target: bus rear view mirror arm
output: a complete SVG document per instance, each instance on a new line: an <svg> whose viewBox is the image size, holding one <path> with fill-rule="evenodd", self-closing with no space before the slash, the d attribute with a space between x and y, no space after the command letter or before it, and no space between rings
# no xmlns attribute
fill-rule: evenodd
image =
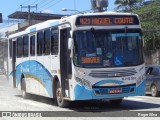
<svg viewBox="0 0 160 120"><path fill-rule="evenodd" d="M68 40L68 49L70 52L70 56L72 59L73 53L73 40L74 39L70 38Z"/></svg>
<svg viewBox="0 0 160 120"><path fill-rule="evenodd" d="M74 39L70 38L68 40L68 50L72 50L73 48L73 40Z"/></svg>

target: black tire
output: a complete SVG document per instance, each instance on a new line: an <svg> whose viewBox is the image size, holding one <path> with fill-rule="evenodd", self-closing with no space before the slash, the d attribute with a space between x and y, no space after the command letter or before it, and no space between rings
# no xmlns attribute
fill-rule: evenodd
<svg viewBox="0 0 160 120"><path fill-rule="evenodd" d="M113 105L120 105L121 104L123 99L117 99L115 100L109 100L109 102Z"/></svg>
<svg viewBox="0 0 160 120"><path fill-rule="evenodd" d="M59 82L56 84L56 96L55 100L57 105L62 108L65 108L69 106L70 102L66 100L64 100L62 96L62 92Z"/></svg>
<svg viewBox="0 0 160 120"><path fill-rule="evenodd" d="M159 93L156 86L154 85L152 85L151 88L151 95L154 97L158 97L159 95Z"/></svg>
<svg viewBox="0 0 160 120"><path fill-rule="evenodd" d="M22 84L21 88L22 96L24 99L28 99L29 97L29 95L26 91L26 87L25 78L22 78Z"/></svg>

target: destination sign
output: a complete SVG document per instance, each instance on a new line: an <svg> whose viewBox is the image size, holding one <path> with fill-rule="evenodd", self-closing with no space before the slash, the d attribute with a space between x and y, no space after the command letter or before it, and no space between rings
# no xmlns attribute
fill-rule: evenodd
<svg viewBox="0 0 160 120"><path fill-rule="evenodd" d="M138 16L109 16L105 15L107 16L84 16L77 18L76 24L77 26L80 25L139 25L139 21L137 17Z"/></svg>

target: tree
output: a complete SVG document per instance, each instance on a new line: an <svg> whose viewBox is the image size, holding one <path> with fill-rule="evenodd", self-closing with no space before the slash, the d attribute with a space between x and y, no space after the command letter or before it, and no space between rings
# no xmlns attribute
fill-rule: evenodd
<svg viewBox="0 0 160 120"><path fill-rule="evenodd" d="M139 8L135 10L135 14L136 13L139 15L143 31L144 38L145 42L145 49L147 50L160 49L160 13L159 15L160 11L160 0L155 0L154 2L150 4Z"/></svg>
<svg viewBox="0 0 160 120"><path fill-rule="evenodd" d="M134 9L134 13L138 14L140 18L141 24L143 31L144 38L145 44L145 49L147 50L160 49L160 13L160 0L152 0L148 1L147 0L147 4L141 4L146 2L142 2L145 0L115 0L115 4L119 6L116 7L117 10L120 10L126 12L133 12Z"/></svg>
<svg viewBox="0 0 160 120"><path fill-rule="evenodd" d="M132 10L130 9L135 9L138 5L139 3L139 5L145 0L115 0L114 4L118 6L114 9L117 11L118 10L123 11Z"/></svg>

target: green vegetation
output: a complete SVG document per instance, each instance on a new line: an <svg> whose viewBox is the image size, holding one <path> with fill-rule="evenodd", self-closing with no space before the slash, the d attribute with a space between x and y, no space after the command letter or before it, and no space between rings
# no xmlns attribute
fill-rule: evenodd
<svg viewBox="0 0 160 120"><path fill-rule="evenodd" d="M114 9L117 11L121 10L119 11L125 11L129 10L134 9L138 6L141 6L143 1L145 0L115 0L114 4L118 6Z"/></svg>
<svg viewBox="0 0 160 120"><path fill-rule="evenodd" d="M145 43L145 49L148 50L160 49L160 0L155 0L148 5L143 5L143 1L145 0L115 0L115 4L119 6L116 7L117 10L120 10L126 12L133 12L139 15L143 31Z"/></svg>
<svg viewBox="0 0 160 120"><path fill-rule="evenodd" d="M144 6L139 8L135 10L135 14L136 12L139 16L141 21L141 23L143 29L145 44L145 49L147 50L160 49L160 1L158 0L156 0L156 1L149 5Z"/></svg>

